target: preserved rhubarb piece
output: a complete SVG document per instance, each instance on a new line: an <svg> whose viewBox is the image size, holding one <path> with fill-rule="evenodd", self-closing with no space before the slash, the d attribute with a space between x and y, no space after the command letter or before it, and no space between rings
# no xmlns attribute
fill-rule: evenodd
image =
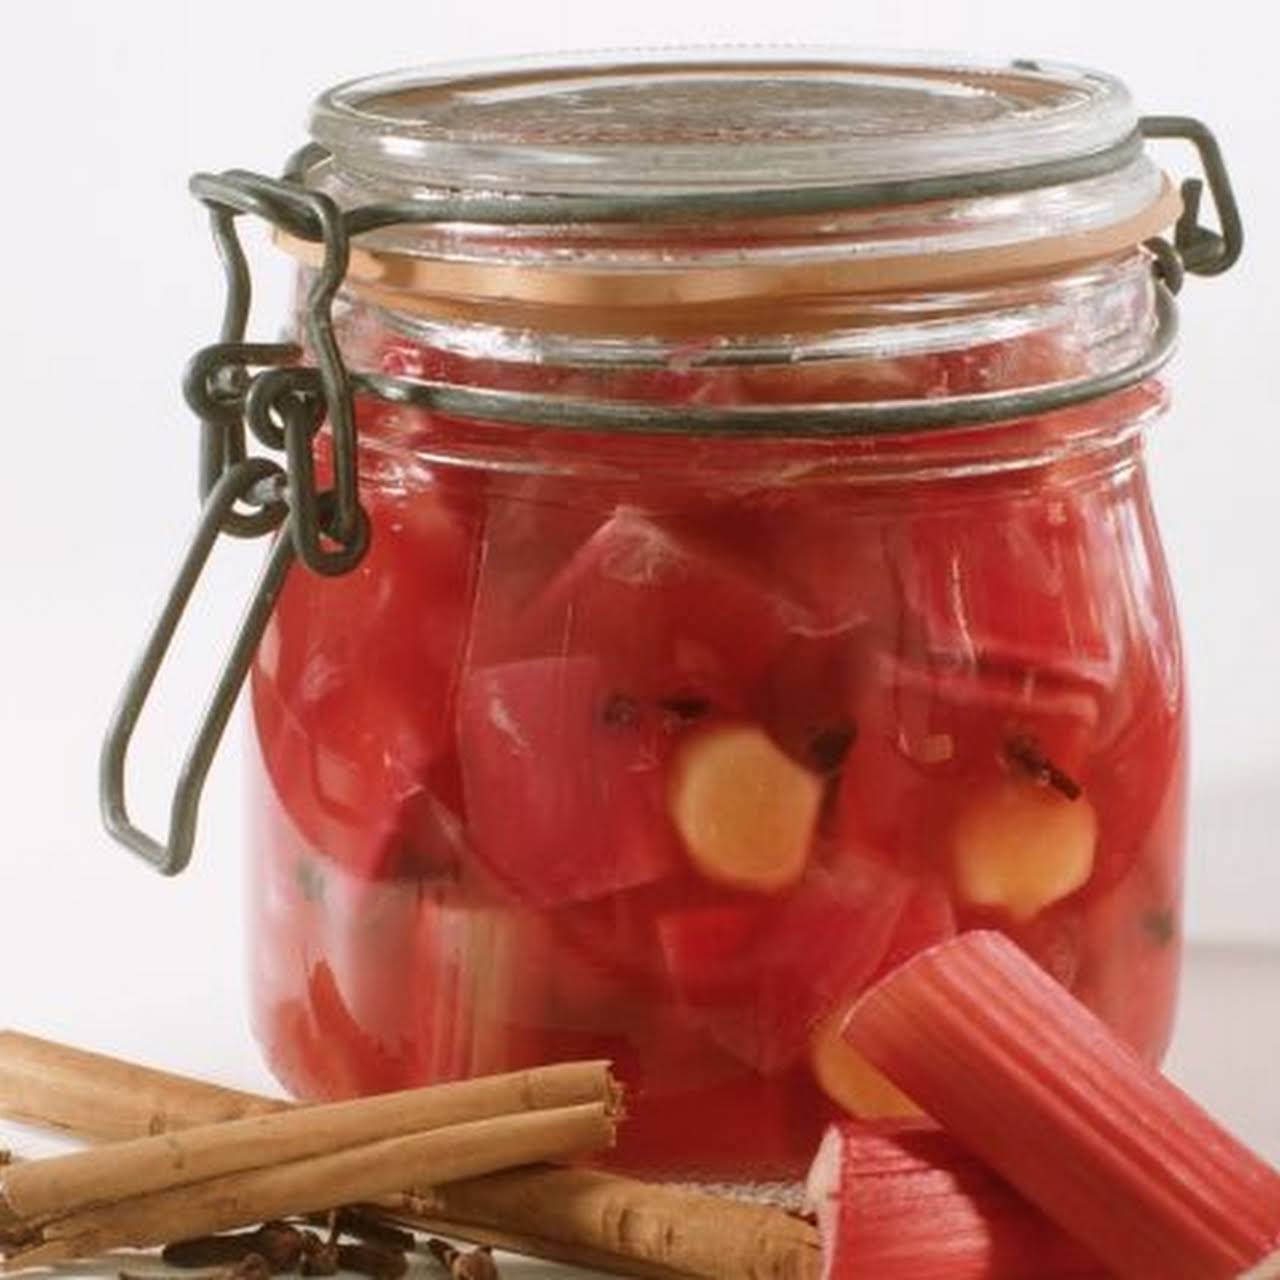
<svg viewBox="0 0 1280 1280"><path fill-rule="evenodd" d="M400 807L421 788L445 747L454 674L466 637L464 618L476 552L473 509L461 487L423 474L412 495L378 483L368 501L373 531L366 559L355 573L333 580L334 592L324 608L318 608L302 575L290 575L261 646L253 676L255 723L274 788L301 834L360 877L376 879L415 873L399 856L414 862L420 851L398 840ZM402 594L389 585L408 582L434 604L434 620L403 617Z"/></svg>
<svg viewBox="0 0 1280 1280"><path fill-rule="evenodd" d="M806 1198L818 1221L823 1249L823 1280L863 1280L867 1277L890 1277L896 1280L1099 1280L1109 1273L1077 1243L946 1133L923 1122L870 1125L851 1120L829 1128L807 1176Z"/></svg>
<svg viewBox="0 0 1280 1280"><path fill-rule="evenodd" d="M730 554L675 533L640 512L622 509L607 520L539 593L514 628L515 635L534 652L594 656L631 694L658 699L695 696L728 699L730 707L762 674L787 641L790 626L799 623L802 613L772 584Z"/></svg>
<svg viewBox="0 0 1280 1280"><path fill-rule="evenodd" d="M1171 905L1180 899L1182 866L1172 852L1175 842L1160 838L1161 829L1170 823L1183 824L1183 796L1173 795L1153 830L1150 852L1140 853L1128 875L1099 896L1082 917L1079 928L1079 960L1073 972L1071 987L1076 994L1128 1043L1140 1047L1143 1056L1155 1066L1171 1036L1171 1014L1183 949L1182 929L1178 911Z"/></svg>
<svg viewBox="0 0 1280 1280"><path fill-rule="evenodd" d="M1088 882L1095 854L1087 826L1066 850L1058 845L1061 793L1049 774L1078 798L1070 819L1086 818L1093 803L1068 773L1089 759L1100 715L1098 690L1039 671L989 669L946 661L881 657L861 692L856 713L859 740L843 771L835 818L842 836L856 846L880 851L920 876L948 881L957 905L1000 915L1004 924L1026 919ZM1053 847L1047 855L1022 848L1027 838Z"/></svg>
<svg viewBox="0 0 1280 1280"><path fill-rule="evenodd" d="M868 627L861 626L814 634L800 633L793 636L771 666L752 696L752 706L771 739L806 769L827 778L838 778L856 741L858 729L855 713L857 692L866 677L874 640Z"/></svg>
<svg viewBox="0 0 1280 1280"><path fill-rule="evenodd" d="M921 515L907 523L894 561L900 566L905 602L919 629L918 644L929 653L973 656L981 668L1040 668L1046 655L1056 655L1059 676L1067 671L1082 679L1108 684L1118 657L1115 637L1123 634L1123 611L1100 580L1108 558L1098 543L1103 536L1086 509L1066 495L1053 507L1013 498L997 521L980 521L964 507Z"/></svg>
<svg viewBox="0 0 1280 1280"><path fill-rule="evenodd" d="M919 952L954 937L957 931L956 914L944 881L925 881L912 883L906 904L894 927L888 948L876 973L877 978L890 972Z"/></svg>
<svg viewBox="0 0 1280 1280"><path fill-rule="evenodd" d="M751 903L672 913L659 921L658 927L672 982L680 999L715 1042L757 1071L770 1076L789 1066L802 1052L814 1028L837 1004L860 992L881 964L907 891L906 883L890 869L871 863L854 866L847 864L815 871L784 899L762 905Z"/></svg>
<svg viewBox="0 0 1280 1280"><path fill-rule="evenodd" d="M458 737L464 788L475 854L497 879L537 906L570 902L630 888L661 877L671 866L675 851L663 800L663 757L669 750L661 716L610 685L598 659L541 659L479 670L467 676L459 697Z"/></svg>
<svg viewBox="0 0 1280 1280"><path fill-rule="evenodd" d="M855 1005L843 1031L848 1042L915 1099L949 1132L1120 1276L1176 1280L1226 1280L1280 1265L1280 1174L1223 1129L1184 1093L1144 1062L1002 934L979 930L923 953L891 974Z"/></svg>

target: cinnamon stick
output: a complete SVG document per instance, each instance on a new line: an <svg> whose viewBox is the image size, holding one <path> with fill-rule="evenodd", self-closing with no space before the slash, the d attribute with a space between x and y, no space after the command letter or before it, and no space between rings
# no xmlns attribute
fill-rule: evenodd
<svg viewBox="0 0 1280 1280"><path fill-rule="evenodd" d="M429 1216L406 1214L399 1219L422 1233L437 1233L474 1244L587 1269L615 1274L637 1280L689 1280L698 1273L652 1263L621 1253L612 1253L584 1244Z"/></svg>
<svg viewBox="0 0 1280 1280"><path fill-rule="evenodd" d="M40 1224L36 1240L6 1261L5 1269L44 1265L97 1255L122 1246L148 1247L177 1238L206 1235L286 1215L331 1209L390 1193L417 1180L458 1180L518 1165L579 1155L610 1145L615 1125L609 1107L598 1102L495 1117L366 1144L315 1157L231 1174L101 1205Z"/></svg>
<svg viewBox="0 0 1280 1280"><path fill-rule="evenodd" d="M585 1168L549 1168L538 1171L516 1170L438 1186L407 1198L407 1222L449 1221L480 1226L513 1236L587 1242L603 1251L688 1275L731 1280L807 1280L820 1274L820 1254L816 1230L810 1223L774 1207L628 1179Z"/></svg>
<svg viewBox="0 0 1280 1280"><path fill-rule="evenodd" d="M96 1141L128 1139L283 1110L290 1104L210 1084L4 1029L0 1033L0 1110L10 1118Z"/></svg>
<svg viewBox="0 0 1280 1280"><path fill-rule="evenodd" d="M338 1103L303 1107L210 1125L23 1164L0 1173L0 1194L12 1211L33 1224L89 1208L270 1165L275 1166L382 1140L518 1113L596 1103L614 1111L620 1097L605 1062L570 1063Z"/></svg>
<svg viewBox="0 0 1280 1280"><path fill-rule="evenodd" d="M822 1270L817 1229L779 1209L747 1205L598 1172L534 1168L492 1175L420 1194L401 1193L377 1199L378 1210L407 1225L549 1259L652 1280L816 1280ZM225 1118L282 1109L289 1105L9 1032L0 1032L0 1112L90 1138L119 1138L186 1128L217 1113Z"/></svg>

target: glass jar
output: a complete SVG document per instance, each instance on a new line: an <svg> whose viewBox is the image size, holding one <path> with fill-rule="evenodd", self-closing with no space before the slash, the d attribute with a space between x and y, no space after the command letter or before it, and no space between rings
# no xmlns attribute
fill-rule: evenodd
<svg viewBox="0 0 1280 1280"><path fill-rule="evenodd" d="M353 466L369 538L359 565L341 576L293 570L276 600L252 666L251 939L255 1026L276 1074L298 1096L334 1098L572 1058L610 1058L629 1087L629 1119L611 1163L645 1173L737 1182L797 1177L832 1116L910 1114L907 1100L838 1040L840 1014L880 973L961 929L1000 927L1152 1061L1166 1049L1177 986L1186 775L1185 701L1177 622L1143 468L1144 431L1166 405L1157 371L1169 346L1175 254L1158 236L1178 216L1178 194L1144 151L1129 94L1112 78L1059 67L868 63L825 54L755 52L458 68L357 82L324 95L291 178L309 193L295 208L344 210L356 246L340 257L301 212L275 218L280 243L300 260L297 335L303 364L331 370L335 348L316 299L339 288L331 336L354 381L354 455L337 423L306 451L322 487Z"/></svg>

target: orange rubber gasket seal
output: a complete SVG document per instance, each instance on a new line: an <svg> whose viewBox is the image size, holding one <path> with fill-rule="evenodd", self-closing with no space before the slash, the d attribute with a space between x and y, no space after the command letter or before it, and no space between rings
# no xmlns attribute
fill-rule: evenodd
<svg viewBox="0 0 1280 1280"><path fill-rule="evenodd" d="M925 254L870 256L792 265L761 264L646 270L467 261L413 255L352 245L345 287L353 296L377 306L425 318L483 323L587 335L682 335L690 333L816 331L856 322L869 297L914 292L969 288L1046 278L1130 251L1175 224L1183 208L1179 192L1166 177L1159 198L1132 217L1094 230L989 247ZM320 245L277 230L275 243L306 267L319 267L324 252Z"/></svg>

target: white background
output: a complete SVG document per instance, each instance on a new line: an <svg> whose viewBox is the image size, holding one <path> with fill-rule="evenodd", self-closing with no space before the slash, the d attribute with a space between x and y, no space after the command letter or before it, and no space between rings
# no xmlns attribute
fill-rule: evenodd
<svg viewBox="0 0 1280 1280"><path fill-rule="evenodd" d="M214 337L221 289L204 221L183 185L190 170L240 165L274 171L300 140L308 100L327 83L365 72L439 58L572 47L701 41L792 40L953 49L1076 60L1112 69L1128 80L1144 110L1201 115L1224 139L1252 238L1243 265L1227 279L1189 285L1176 412L1152 441L1156 491L1188 636L1196 731L1191 919L1197 937L1280 944L1280 565L1280 423L1278 419L1280 212L1275 136L1280 119L1274 6L1225 0L1211 6L1117 0L859 3L812 0L749 7L740 0L655 0L616 6L597 0L473 0L472 5L374 0L336 6L317 0L222 0L221 4L61 3L9 5L0 21L0 575L0 927L6 961L0 981L0 1021L249 1083L264 1083L243 1027L237 734L214 771L194 870L176 882L162 882L110 845L97 828L94 771L99 738L115 693L194 516L194 426L177 393L186 355ZM136 803L154 827L162 822L164 791L257 554L256 548L222 561L162 706L141 736ZM271 338L282 314L285 266L264 253L257 333ZM1273 986L1257 1013L1280 1001Z"/></svg>

